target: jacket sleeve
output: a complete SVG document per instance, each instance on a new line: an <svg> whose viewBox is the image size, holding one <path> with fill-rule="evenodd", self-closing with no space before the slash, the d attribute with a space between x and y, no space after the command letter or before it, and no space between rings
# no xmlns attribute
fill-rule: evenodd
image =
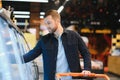
<svg viewBox="0 0 120 80"><path fill-rule="evenodd" d="M78 43L78 48L80 52L82 57L83 57L84 63L84 70L91 70L91 55L86 45L79 34L77 32L76 35L77 33Z"/></svg>
<svg viewBox="0 0 120 80"><path fill-rule="evenodd" d="M31 61L40 55L42 51L42 46L41 48L42 42L43 41L39 40L35 47L27 53L23 55L23 58L25 63Z"/></svg>

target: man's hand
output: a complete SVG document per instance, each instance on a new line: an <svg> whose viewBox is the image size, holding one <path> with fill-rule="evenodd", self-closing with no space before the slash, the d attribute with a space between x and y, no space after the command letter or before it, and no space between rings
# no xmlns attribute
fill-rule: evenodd
<svg viewBox="0 0 120 80"><path fill-rule="evenodd" d="M89 76L89 75L91 72L87 70L83 70L82 72L84 75L85 76Z"/></svg>

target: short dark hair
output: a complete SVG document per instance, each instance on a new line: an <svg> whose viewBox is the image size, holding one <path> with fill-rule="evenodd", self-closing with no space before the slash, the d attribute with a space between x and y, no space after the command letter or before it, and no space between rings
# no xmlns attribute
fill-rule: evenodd
<svg viewBox="0 0 120 80"><path fill-rule="evenodd" d="M49 10L45 13L45 17L46 17L50 15L51 15L53 19L57 19L55 18L61 19L60 14L56 11L58 10Z"/></svg>

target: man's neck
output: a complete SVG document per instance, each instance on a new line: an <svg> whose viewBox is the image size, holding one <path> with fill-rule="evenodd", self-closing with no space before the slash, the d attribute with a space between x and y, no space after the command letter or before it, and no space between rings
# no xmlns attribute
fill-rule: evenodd
<svg viewBox="0 0 120 80"><path fill-rule="evenodd" d="M59 25L57 29L54 33L55 37L57 38L62 35L63 31L63 28L60 24L60 27Z"/></svg>

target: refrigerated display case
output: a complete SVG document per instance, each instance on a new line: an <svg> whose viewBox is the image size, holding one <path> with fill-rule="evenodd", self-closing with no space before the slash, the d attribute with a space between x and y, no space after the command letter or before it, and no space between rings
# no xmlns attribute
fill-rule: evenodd
<svg viewBox="0 0 120 80"><path fill-rule="evenodd" d="M4 12L3 8L1 9L0 10L0 80L37 80L39 79L37 63L36 65L34 61L32 61L30 62L25 64L22 56L23 55L29 51L29 46L28 46L26 41L22 33L12 21Z"/></svg>

